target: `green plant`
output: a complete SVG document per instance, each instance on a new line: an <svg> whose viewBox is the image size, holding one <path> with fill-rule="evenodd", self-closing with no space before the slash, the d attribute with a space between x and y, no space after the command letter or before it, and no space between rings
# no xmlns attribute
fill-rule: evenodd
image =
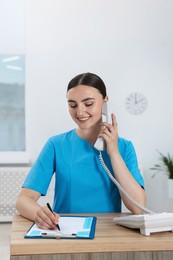
<svg viewBox="0 0 173 260"><path fill-rule="evenodd" d="M163 171L167 173L169 179L173 179L173 157L171 157L171 156L168 152L167 156L162 154L161 152L158 152L160 156L159 157L160 162L161 160L161 164L155 164L154 167L151 168L151 169L156 171L157 172ZM152 176L153 177L154 177L156 173Z"/></svg>

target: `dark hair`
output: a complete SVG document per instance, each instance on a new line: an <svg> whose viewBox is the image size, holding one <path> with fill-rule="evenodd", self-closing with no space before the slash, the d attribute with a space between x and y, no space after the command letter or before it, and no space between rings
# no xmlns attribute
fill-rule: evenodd
<svg viewBox="0 0 173 260"><path fill-rule="evenodd" d="M103 97L104 99L107 96L106 89L105 85L103 81L100 77L95 74L87 72L88 73L83 73L76 76L70 81L67 88L67 92L72 88L73 88L79 85L85 85L90 86L99 90Z"/></svg>

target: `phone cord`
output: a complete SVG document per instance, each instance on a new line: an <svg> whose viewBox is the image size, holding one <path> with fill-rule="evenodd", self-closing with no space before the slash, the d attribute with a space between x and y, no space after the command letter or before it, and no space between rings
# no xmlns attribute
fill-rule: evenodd
<svg viewBox="0 0 173 260"><path fill-rule="evenodd" d="M109 169L107 167L103 159L101 151L98 152L100 152L99 157L100 162L104 169L105 170L112 181L119 189L133 204L145 212L149 214L154 214L154 212L141 205L141 204L132 198L124 189L120 184L114 177L111 173Z"/></svg>

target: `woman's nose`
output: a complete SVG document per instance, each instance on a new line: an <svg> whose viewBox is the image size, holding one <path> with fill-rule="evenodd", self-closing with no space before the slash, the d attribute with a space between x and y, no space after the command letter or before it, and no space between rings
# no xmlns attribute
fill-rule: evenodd
<svg viewBox="0 0 173 260"><path fill-rule="evenodd" d="M84 111L84 106L82 105L78 105L77 110L77 115L82 115Z"/></svg>

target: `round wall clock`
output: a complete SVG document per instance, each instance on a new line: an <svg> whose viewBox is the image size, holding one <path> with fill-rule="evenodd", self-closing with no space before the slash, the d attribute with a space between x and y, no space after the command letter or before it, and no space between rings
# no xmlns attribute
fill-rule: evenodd
<svg viewBox="0 0 173 260"><path fill-rule="evenodd" d="M132 114L137 114L135 115L143 113L146 110L147 106L147 101L146 97L143 94L135 92L130 94L129 94L126 99L125 106L126 104L126 109Z"/></svg>

